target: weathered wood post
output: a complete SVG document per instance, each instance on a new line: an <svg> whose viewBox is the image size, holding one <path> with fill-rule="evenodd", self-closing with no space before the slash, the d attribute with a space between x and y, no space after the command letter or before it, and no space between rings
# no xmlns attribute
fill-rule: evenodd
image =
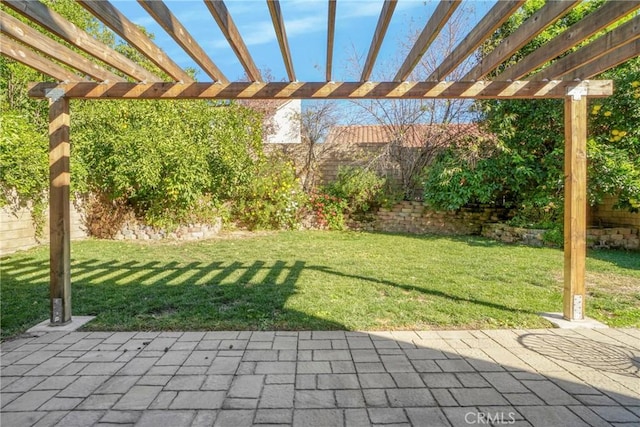
<svg viewBox="0 0 640 427"><path fill-rule="evenodd" d="M49 196L50 212L50 281L51 325L61 325L71 321L71 291L70 266L70 150L69 127L70 123L69 108L69 100L52 90L47 96L49 100L49 160L50 182Z"/></svg>
<svg viewBox="0 0 640 427"><path fill-rule="evenodd" d="M564 213L564 276L563 317L568 320L583 320L585 307L585 272L586 250L586 216L587 194L586 150L587 130L587 97L578 93L566 97L564 113L565 129L565 190Z"/></svg>

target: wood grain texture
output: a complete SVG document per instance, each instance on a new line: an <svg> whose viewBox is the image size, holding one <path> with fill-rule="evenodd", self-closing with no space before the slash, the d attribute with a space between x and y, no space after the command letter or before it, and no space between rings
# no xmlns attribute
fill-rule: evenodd
<svg viewBox="0 0 640 427"><path fill-rule="evenodd" d="M59 37L98 59L106 64L139 81L151 82L156 81L162 81L159 77L97 40L84 31L78 29L75 25L39 1L35 0L30 1L22 0L3 0L3 4L35 23L43 27Z"/></svg>
<svg viewBox="0 0 640 427"><path fill-rule="evenodd" d="M356 99L360 98L395 99L489 99L564 98L568 93L579 91L590 97L600 97L609 96L613 90L613 84L611 80L577 81L553 81L549 82L531 81L502 82L492 81L470 82L378 82L336 82L295 83L279 82L266 83L236 82L227 84L213 83L192 83L188 84L170 83L137 84L129 83L98 84L94 83L74 83L58 85L47 83L33 84L28 92L31 97L44 98L50 89L59 89L69 98L92 99L264 99Z"/></svg>
<svg viewBox="0 0 640 427"><path fill-rule="evenodd" d="M70 147L69 130L70 126L69 107L69 100L63 97L50 102L49 111L49 160L50 182L49 198L50 208L49 212L50 220L50 287L51 309L51 324L64 324L71 320L70 240L71 225L70 220ZM54 300L60 300L62 305L61 318L54 318Z"/></svg>
<svg viewBox="0 0 640 427"><path fill-rule="evenodd" d="M98 81L108 81L112 82L125 81L125 79L100 66L94 62L50 38L8 14L0 10L0 32L37 50L46 55L55 56L56 60L85 74Z"/></svg>
<svg viewBox="0 0 640 427"><path fill-rule="evenodd" d="M517 80L533 72L541 66L559 56L573 47L627 15L640 8L640 1L636 0L626 1L608 1L596 10L527 56L498 75L495 80Z"/></svg>
<svg viewBox="0 0 640 427"><path fill-rule="evenodd" d="M585 293L586 233L587 183L587 160L586 151L587 129L587 98L583 96L579 99L572 97L565 98L565 131L565 190L564 223L564 278L563 311L564 318L568 320L580 320L584 319ZM575 296L582 299L581 310L574 310Z"/></svg>
<svg viewBox="0 0 640 427"><path fill-rule="evenodd" d="M222 72L201 47L177 18L172 13L162 0L138 0L138 2L174 40L202 69L214 81L229 82Z"/></svg>

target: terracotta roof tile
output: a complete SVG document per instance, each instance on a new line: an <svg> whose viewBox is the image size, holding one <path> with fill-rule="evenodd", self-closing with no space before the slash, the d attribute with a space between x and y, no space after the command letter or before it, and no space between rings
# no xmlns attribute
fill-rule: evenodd
<svg viewBox="0 0 640 427"><path fill-rule="evenodd" d="M410 146L421 146L426 138L435 135L449 135L474 134L488 136L474 123L439 125L418 124L407 126L402 128L398 127L396 132L392 126L378 125L362 125L334 126L327 137L326 143L355 144L386 144L391 142L397 137L404 135L403 141L403 145Z"/></svg>

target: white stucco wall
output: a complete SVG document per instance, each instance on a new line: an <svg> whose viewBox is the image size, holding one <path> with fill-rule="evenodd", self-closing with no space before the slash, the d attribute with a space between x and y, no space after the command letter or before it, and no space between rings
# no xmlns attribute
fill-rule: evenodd
<svg viewBox="0 0 640 427"><path fill-rule="evenodd" d="M301 105L301 100L290 100L278 109L274 116L274 132L266 136L266 143L279 143L283 144L290 143L301 143L300 123Z"/></svg>

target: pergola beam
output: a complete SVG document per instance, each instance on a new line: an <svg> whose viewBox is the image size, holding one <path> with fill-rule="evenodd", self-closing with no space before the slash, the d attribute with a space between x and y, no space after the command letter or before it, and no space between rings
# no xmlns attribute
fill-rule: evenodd
<svg viewBox="0 0 640 427"><path fill-rule="evenodd" d="M33 69L60 81L76 81L82 78L54 62L38 54L25 46L21 45L9 38L5 37L0 37L0 51L2 55L17 61Z"/></svg>
<svg viewBox="0 0 640 427"><path fill-rule="evenodd" d="M267 3L273 24L276 35L283 58L288 77L290 82L296 81L294 69L285 28L280 7L280 4L278 0L267 0Z"/></svg>
<svg viewBox="0 0 640 427"><path fill-rule="evenodd" d="M438 81L443 80L452 72L503 24L521 5L525 3L525 0L503 0L497 2L481 20L431 74L427 79L429 81Z"/></svg>
<svg viewBox="0 0 640 427"><path fill-rule="evenodd" d="M194 80L171 59L133 23L127 18L107 0L78 0L78 3L92 14L150 60L164 72L177 81L190 82Z"/></svg>
<svg viewBox="0 0 640 427"><path fill-rule="evenodd" d="M508 99L563 98L572 93L579 93L584 96L601 97L610 95L613 90L612 82L607 80L577 82L569 81L526 81L506 82L502 81L462 82L378 82L337 82L294 83L280 82L263 83L251 82L236 82L227 84L213 83L192 83L188 84L170 83L137 84L129 83L98 84L94 83L72 83L59 85L47 83L39 83L32 86L29 91L30 97L43 98L53 89L69 98L90 99L281 99L438 99Z"/></svg>
<svg viewBox="0 0 640 427"><path fill-rule="evenodd" d="M72 23L39 1L35 0L28 1L24 0L3 0L3 4L53 33L59 37L100 60L110 66L139 81L153 82L162 80L160 78L106 45L98 41L84 31L80 30Z"/></svg>
<svg viewBox="0 0 640 427"><path fill-rule="evenodd" d="M640 15L639 15L619 26L591 43L555 61L549 66L540 72L533 75L530 80L558 79L585 65L597 60L609 53L624 45L640 39Z"/></svg>
<svg viewBox="0 0 640 427"><path fill-rule="evenodd" d="M332 81L332 73L333 55L335 32L336 6L336 0L328 0L328 11L327 34L327 41L326 64L326 75L325 77L327 82Z"/></svg>
<svg viewBox="0 0 640 427"><path fill-rule="evenodd" d="M580 21L575 24L559 35L498 75L495 79L504 80L514 80L519 79L534 71L547 62L557 57L586 39L619 20L630 13L640 8L640 0L628 0L626 1L609 1Z"/></svg>
<svg viewBox="0 0 640 427"><path fill-rule="evenodd" d="M188 31L169 9L162 0L138 0L138 2L147 12L174 40L202 69L205 73L215 81L228 82L228 80L221 71L191 35Z"/></svg>
<svg viewBox="0 0 640 427"><path fill-rule="evenodd" d="M204 0L205 4L216 21L219 27L239 60L243 66L248 77L252 81L257 82L262 80L261 74L254 62L226 6L222 0Z"/></svg>
<svg viewBox="0 0 640 427"><path fill-rule="evenodd" d="M65 46L55 41L10 15L0 9L0 32L37 50L46 55L55 55L56 60L85 74L98 81L108 81L112 82L125 81L122 77L116 75Z"/></svg>
<svg viewBox="0 0 640 427"><path fill-rule="evenodd" d="M635 57L640 56L640 40L636 40L626 44L601 57L598 61L593 61L578 68L571 73L565 76L564 79L569 80L573 80L578 79L582 80L589 79L621 64Z"/></svg>
<svg viewBox="0 0 640 427"><path fill-rule="evenodd" d="M461 4L461 0L447 0L439 2L434 12L426 24L399 70L394 78L394 81L402 81L406 80L440 32L456 9Z"/></svg>
<svg viewBox="0 0 640 427"><path fill-rule="evenodd" d="M549 1L545 3L543 7L538 10L488 54L461 79L467 81L480 80L495 69L503 62L513 55L526 44L567 13L582 0L564 0L562 1Z"/></svg>
<svg viewBox="0 0 640 427"><path fill-rule="evenodd" d="M365 81L369 80L370 76L384 38L394 11L397 4L397 0L385 0L382 8L371 44L361 76L360 81Z"/></svg>

